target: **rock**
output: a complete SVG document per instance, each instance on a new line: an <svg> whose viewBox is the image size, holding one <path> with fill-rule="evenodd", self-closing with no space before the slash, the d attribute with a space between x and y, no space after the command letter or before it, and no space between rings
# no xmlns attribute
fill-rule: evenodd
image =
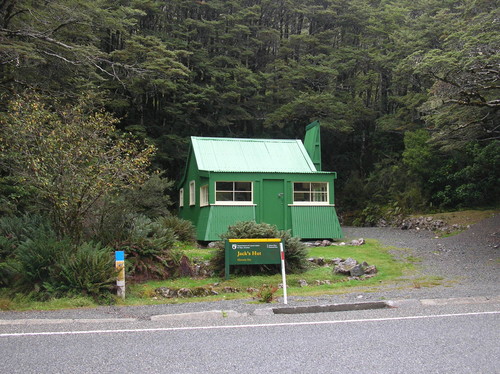
<svg viewBox="0 0 500 374"><path fill-rule="evenodd" d="M208 248L214 249L212 248L217 248L217 244L218 246L217 242L212 242L208 243Z"/></svg>
<svg viewBox="0 0 500 374"><path fill-rule="evenodd" d="M159 296L166 298L170 298L178 296L177 295L177 290L166 287L160 287L155 289L155 293Z"/></svg>
<svg viewBox="0 0 500 374"><path fill-rule="evenodd" d="M298 283L300 287L304 287L308 286L308 284L306 280L300 279L302 280L298 280Z"/></svg>
<svg viewBox="0 0 500 374"><path fill-rule="evenodd" d="M236 293L240 292L240 290L236 288L232 287L223 287L222 290L222 292L227 293Z"/></svg>
<svg viewBox="0 0 500 374"><path fill-rule="evenodd" d="M184 298L191 297L193 296L193 292L188 288L181 288L177 290L177 297Z"/></svg>
<svg viewBox="0 0 500 374"><path fill-rule="evenodd" d="M332 242L331 242L328 240L324 240L321 242L321 246L325 247L326 246L331 246Z"/></svg>
<svg viewBox="0 0 500 374"><path fill-rule="evenodd" d="M367 275L375 275L378 271L375 265L370 265L372 266L367 266L364 270L364 274Z"/></svg>
<svg viewBox="0 0 500 374"><path fill-rule="evenodd" d="M349 274L354 277L358 277L364 275L365 273L363 267L359 264L357 265L356 265L350 269Z"/></svg>
<svg viewBox="0 0 500 374"><path fill-rule="evenodd" d="M351 258L347 258L344 262L346 265L350 265L354 266L358 264L358 263L355 259Z"/></svg>
<svg viewBox="0 0 500 374"><path fill-rule="evenodd" d="M344 260L341 258L335 258L331 260L330 263L333 264L337 265Z"/></svg>
<svg viewBox="0 0 500 374"><path fill-rule="evenodd" d="M336 265L333 271L335 274L350 275L350 271L354 266L344 264L346 263L341 263L337 265Z"/></svg>
<svg viewBox="0 0 500 374"><path fill-rule="evenodd" d="M179 267L179 275L182 277L192 277L193 275L193 271L189 258L185 255L183 255L180 260Z"/></svg>

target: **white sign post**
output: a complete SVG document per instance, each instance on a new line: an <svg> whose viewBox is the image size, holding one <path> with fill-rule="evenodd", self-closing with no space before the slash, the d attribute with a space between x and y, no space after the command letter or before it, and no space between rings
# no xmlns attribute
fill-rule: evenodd
<svg viewBox="0 0 500 374"><path fill-rule="evenodd" d="M287 289L286 278L285 267L283 242L281 240L280 245L281 265L282 276L283 288L283 292L284 304L287 304Z"/></svg>

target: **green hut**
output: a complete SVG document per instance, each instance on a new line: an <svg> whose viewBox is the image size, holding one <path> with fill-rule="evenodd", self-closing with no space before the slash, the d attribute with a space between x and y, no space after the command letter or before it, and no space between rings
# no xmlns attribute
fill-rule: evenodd
<svg viewBox="0 0 500 374"><path fill-rule="evenodd" d="M337 216L334 203L334 183L336 172L321 172L320 124L316 121L307 126L304 144L299 140L279 139L259 139L192 137L186 168L179 188L179 217L192 221L197 229L197 239L201 241L220 240L219 235L227 231L228 226L240 221L257 221L275 225L281 230L291 230L292 235L306 239L333 239L343 237Z"/></svg>

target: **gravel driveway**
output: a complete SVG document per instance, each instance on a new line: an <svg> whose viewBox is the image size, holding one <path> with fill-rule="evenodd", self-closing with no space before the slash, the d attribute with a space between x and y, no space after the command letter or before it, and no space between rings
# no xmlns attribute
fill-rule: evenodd
<svg viewBox="0 0 500 374"><path fill-rule="evenodd" d="M412 256L422 260L417 264L418 270L414 277L438 276L443 278L441 286L407 289L403 291L392 290L391 297L416 297L412 294L424 294L429 297L495 296L499 294L500 268L500 213L473 225L467 230L457 235L446 238L436 238L432 232L421 230L404 230L393 228L356 228L352 227L344 228L345 239L364 238L374 238L386 245L409 249Z"/></svg>

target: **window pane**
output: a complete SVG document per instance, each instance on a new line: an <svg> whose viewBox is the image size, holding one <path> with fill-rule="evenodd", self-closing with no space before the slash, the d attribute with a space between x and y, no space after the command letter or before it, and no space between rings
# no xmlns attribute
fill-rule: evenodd
<svg viewBox="0 0 500 374"><path fill-rule="evenodd" d="M251 191L251 182L235 182L235 191L247 191L247 192Z"/></svg>
<svg viewBox="0 0 500 374"><path fill-rule="evenodd" d="M223 191L232 191L233 189L233 182L216 182L216 190Z"/></svg>
<svg viewBox="0 0 500 374"><path fill-rule="evenodd" d="M231 192L217 192L216 195L216 200L219 201L233 201L233 193Z"/></svg>
<svg viewBox="0 0 500 374"><path fill-rule="evenodd" d="M310 201L310 193L299 192L295 192L294 195L294 201L297 202L305 202Z"/></svg>
<svg viewBox="0 0 500 374"><path fill-rule="evenodd" d="M310 183L294 183L294 191L298 192L302 192L302 191L306 192L310 191Z"/></svg>
<svg viewBox="0 0 500 374"><path fill-rule="evenodd" d="M235 192L235 201L252 201L251 198L251 192Z"/></svg>
<svg viewBox="0 0 500 374"><path fill-rule="evenodd" d="M311 201L318 202L327 202L327 194L322 192L313 192L313 200Z"/></svg>
<svg viewBox="0 0 500 374"><path fill-rule="evenodd" d="M317 192L326 192L327 190L327 183L312 183L311 186L312 191Z"/></svg>

